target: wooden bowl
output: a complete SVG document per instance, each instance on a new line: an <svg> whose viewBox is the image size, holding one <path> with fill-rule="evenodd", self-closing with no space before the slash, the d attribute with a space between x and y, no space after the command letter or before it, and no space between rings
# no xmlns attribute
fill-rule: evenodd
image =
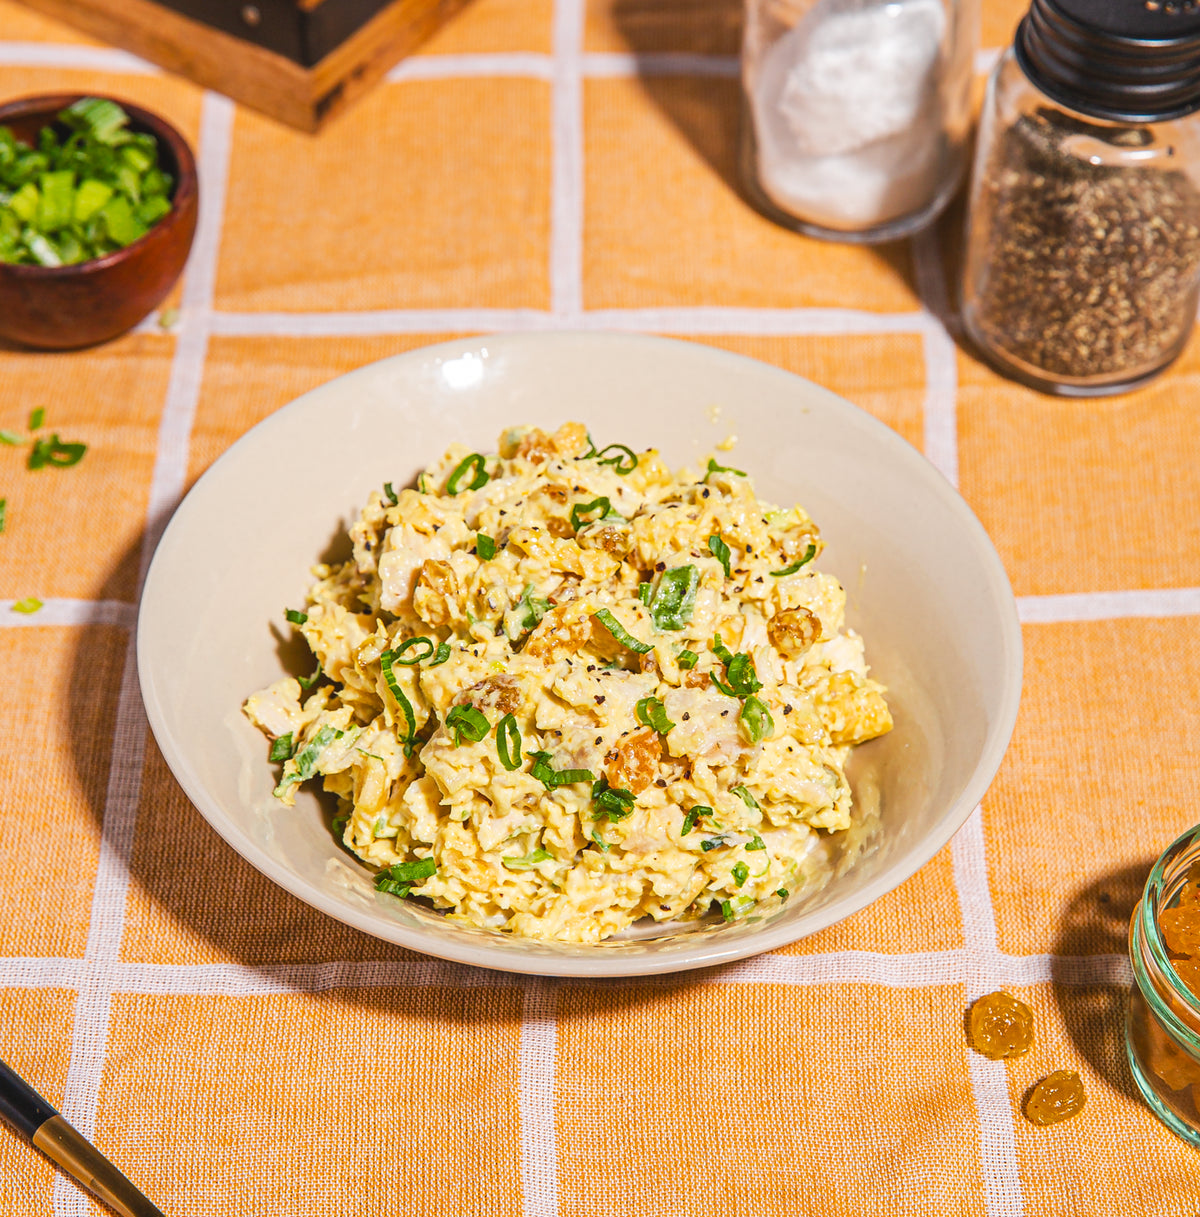
<svg viewBox="0 0 1200 1217"><path fill-rule="evenodd" d="M131 129L153 135L159 146L159 165L174 178L171 211L131 245L90 261L59 267L0 263L0 339L40 349L74 349L110 340L137 324L164 299L184 268L194 236L198 207L198 185L195 161L189 146L177 130L160 117L132 103L113 98L129 116ZM35 144L39 130L55 121L57 114L83 94L36 95L0 105L0 125L11 127L18 139Z"/></svg>

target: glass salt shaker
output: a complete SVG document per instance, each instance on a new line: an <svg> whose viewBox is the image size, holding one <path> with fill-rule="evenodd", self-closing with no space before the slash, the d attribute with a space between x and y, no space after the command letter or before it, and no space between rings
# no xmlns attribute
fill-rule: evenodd
<svg viewBox="0 0 1200 1217"><path fill-rule="evenodd" d="M746 0L741 66L744 103L741 148L743 186L757 207L777 222L811 235L844 241L873 242L903 237L930 222L946 205L961 179L970 124L970 87L979 34L979 0Z"/></svg>
<svg viewBox="0 0 1200 1217"><path fill-rule="evenodd" d="M1126 1052L1136 1082L1146 1102L1159 1119L1190 1144L1200 1147L1200 829L1197 825L1172 843L1156 861L1131 920L1128 949L1135 979L1130 991L1126 1023Z"/></svg>
<svg viewBox="0 0 1200 1217"><path fill-rule="evenodd" d="M969 207L962 296L963 326L979 349L999 370L1045 392L1088 397L1128 390L1162 371L1184 348L1196 317L1200 278L1200 11L1190 0L1034 0L1013 41L991 74L981 117Z"/></svg>

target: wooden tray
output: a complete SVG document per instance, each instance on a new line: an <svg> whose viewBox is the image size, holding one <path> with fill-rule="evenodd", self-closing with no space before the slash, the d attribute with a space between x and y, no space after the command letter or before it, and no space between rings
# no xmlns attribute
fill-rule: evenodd
<svg viewBox="0 0 1200 1217"><path fill-rule="evenodd" d="M298 129L313 132L365 91L391 67L463 7L467 0L255 0L254 4L231 0L21 0L24 4L112 45L118 46Z"/></svg>

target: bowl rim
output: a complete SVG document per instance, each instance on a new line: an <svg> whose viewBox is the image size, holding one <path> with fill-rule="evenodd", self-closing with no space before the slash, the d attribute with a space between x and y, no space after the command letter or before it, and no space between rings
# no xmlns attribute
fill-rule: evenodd
<svg viewBox="0 0 1200 1217"><path fill-rule="evenodd" d="M175 126L159 114L118 96L105 93L64 92L43 94L31 94L0 103L0 125L7 125L15 118L26 119L44 116L43 126L51 124L62 109L85 97L92 97L113 101L127 113L134 127L143 127L170 150L178 168L177 178L171 193L172 210L151 226L145 234L126 246L87 261L55 267L47 267L31 264L0 262L0 273L19 279L53 281L97 273L148 250L168 239L198 204L198 173L194 155L188 142Z"/></svg>
<svg viewBox="0 0 1200 1217"><path fill-rule="evenodd" d="M878 418L816 382L753 357L686 340L617 331L560 330L484 334L422 346L361 365L291 399L243 433L198 478L168 520L149 565L138 609L136 648L139 682L148 720L167 765L192 804L210 825L241 857L290 894L352 928L423 955L494 970L533 975L592 978L666 974L724 964L762 954L803 939L841 921L899 887L932 859L968 820L996 776L1015 730L1023 679L1023 640L1017 607L1007 572L987 531L959 492L924 454ZM215 485L232 450L253 434L261 441L287 422L286 414L339 386L375 374L378 365L458 358L470 352L567 343L685 350L689 357L742 368L752 364L758 373L815 391L833 410L849 414L900 459L924 471L928 487L972 534L981 566L995 590L1005 677L997 708L969 779L939 821L912 849L855 891L815 909L799 934L789 919L769 924L751 934L704 936L689 950L620 954L597 947L595 955L525 953L504 944L529 941L504 936L493 942L465 935L461 941L427 940L423 931L393 921L384 926L298 877L241 830L209 793L172 736L152 665L148 604L162 575L169 537L204 507L197 491L203 484ZM579 951L582 944L562 944Z"/></svg>

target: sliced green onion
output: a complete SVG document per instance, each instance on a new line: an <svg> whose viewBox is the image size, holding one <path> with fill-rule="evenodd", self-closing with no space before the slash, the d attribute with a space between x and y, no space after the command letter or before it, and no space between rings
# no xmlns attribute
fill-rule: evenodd
<svg viewBox="0 0 1200 1217"><path fill-rule="evenodd" d="M688 835L696 825L698 819L703 816L711 816L713 812L712 808L704 805L698 805L691 808L685 815L681 831L681 835Z"/></svg>
<svg viewBox="0 0 1200 1217"><path fill-rule="evenodd" d="M444 641L438 644L437 650L433 659L427 666L431 668L438 666L447 661L451 653L451 648L448 641Z"/></svg>
<svg viewBox="0 0 1200 1217"><path fill-rule="evenodd" d="M383 484L384 494L388 504L392 506L397 505L398 501L398 497L394 490L392 482L388 481Z"/></svg>
<svg viewBox="0 0 1200 1217"><path fill-rule="evenodd" d="M714 686L728 696L745 697L754 693L763 687L757 676L753 661L749 654L741 652L733 654L722 644L719 634L713 639L712 648L725 665L728 684L722 682L714 673L710 673L710 678Z"/></svg>
<svg viewBox="0 0 1200 1217"><path fill-rule="evenodd" d="M329 744L342 737L343 732L327 724L322 726L314 737L295 757L295 770L291 773L285 774L273 792L278 798L291 785L305 781L314 776L316 763L320 755Z"/></svg>
<svg viewBox="0 0 1200 1217"><path fill-rule="evenodd" d="M535 761L530 772L534 778L543 782L547 789L583 782L594 782L596 777L587 769L576 769L554 770L549 766L553 755L548 751L538 751L525 754Z"/></svg>
<svg viewBox="0 0 1200 1217"><path fill-rule="evenodd" d="M788 888L781 888L776 890L776 895L780 897L781 901L787 902L789 894Z"/></svg>
<svg viewBox="0 0 1200 1217"><path fill-rule="evenodd" d="M490 731L490 725L484 714L474 706L466 705L455 705L448 713L445 720L445 727L454 734L455 747L460 747L465 738L471 742L479 742Z"/></svg>
<svg viewBox="0 0 1200 1217"><path fill-rule="evenodd" d="M649 605L652 597L653 585L651 581L647 581L638 584L637 594L639 601L645 605Z"/></svg>
<svg viewBox="0 0 1200 1217"><path fill-rule="evenodd" d="M520 768L521 762L522 736L513 713L506 713L497 724L496 731L497 751L502 764L507 771L512 772Z"/></svg>
<svg viewBox="0 0 1200 1217"><path fill-rule="evenodd" d="M453 496L460 492L462 480L470 474L467 489L474 490L481 488L489 479L486 469L486 460L482 454L473 453L461 461L452 472L447 483L446 490L449 495Z"/></svg>
<svg viewBox="0 0 1200 1217"><path fill-rule="evenodd" d="M406 640L391 652L392 656L392 662L407 666L414 666L422 660L427 659L435 653L435 644L431 639L425 636L417 636ZM405 652L412 648L424 646L424 650L419 650L412 657L403 658Z"/></svg>
<svg viewBox="0 0 1200 1217"><path fill-rule="evenodd" d="M816 551L816 545L810 542L803 557L781 570L769 572L773 577L781 577L794 574L815 557Z"/></svg>
<svg viewBox="0 0 1200 1217"><path fill-rule="evenodd" d="M735 475L744 477L748 476L745 472L731 467L720 466L713 458L710 458L707 467L707 471L702 481L707 482L708 478L715 473L730 473Z"/></svg>
<svg viewBox="0 0 1200 1217"><path fill-rule="evenodd" d="M749 876L749 870L747 865L740 861L733 866L731 873L737 887L742 886Z"/></svg>
<svg viewBox="0 0 1200 1217"><path fill-rule="evenodd" d="M727 838L725 834L720 835L707 838L701 842L702 851L709 852L716 849L725 844Z"/></svg>
<svg viewBox="0 0 1200 1217"><path fill-rule="evenodd" d="M291 758L294 753L295 748L293 731L279 736L272 742L269 754L269 760L273 762L283 762Z"/></svg>
<svg viewBox="0 0 1200 1217"><path fill-rule="evenodd" d="M319 680L322 675L322 666L319 662L316 669L309 677L298 677L296 678L301 687L306 690L310 688Z"/></svg>
<svg viewBox="0 0 1200 1217"><path fill-rule="evenodd" d="M285 617L287 621L297 626L305 624L308 619L308 614L302 611L287 609L285 612Z"/></svg>
<svg viewBox="0 0 1200 1217"><path fill-rule="evenodd" d="M765 851L766 847L762 838L756 834L753 834L751 842L744 846L745 851L750 852Z"/></svg>
<svg viewBox="0 0 1200 1217"><path fill-rule="evenodd" d="M43 426L45 418L45 411L43 407L37 407L30 413L28 426L31 431L38 430Z"/></svg>
<svg viewBox="0 0 1200 1217"><path fill-rule="evenodd" d="M7 429L0 429L0 443L10 446L17 446L21 445L26 441L23 437Z"/></svg>
<svg viewBox="0 0 1200 1217"><path fill-rule="evenodd" d="M509 856L501 858L502 865L508 870L527 870L543 862L553 860L553 855L548 851L540 847L523 857Z"/></svg>
<svg viewBox="0 0 1200 1217"><path fill-rule="evenodd" d="M753 897L743 896L737 896L730 899L722 900L720 905L723 918L727 922L733 921L743 913L754 905Z"/></svg>
<svg viewBox="0 0 1200 1217"><path fill-rule="evenodd" d="M476 538L476 547L477 553L480 559L486 561L490 560L495 557L496 549L496 541L491 537L482 533L477 533Z"/></svg>
<svg viewBox="0 0 1200 1217"><path fill-rule="evenodd" d="M610 845L601 838L597 830L593 830L590 834L590 838L599 848L603 852L607 853L611 849Z"/></svg>
<svg viewBox="0 0 1200 1217"><path fill-rule="evenodd" d="M760 805L754 797L744 785L740 785L730 789L731 793L737 796L748 808L756 810L761 810Z"/></svg>
<svg viewBox="0 0 1200 1217"><path fill-rule="evenodd" d="M122 144L130 140L130 135L125 129L128 123L128 116L116 102L106 98L86 97L78 100L60 112L57 118L73 130L86 133L98 142L112 146Z"/></svg>
<svg viewBox="0 0 1200 1217"><path fill-rule="evenodd" d="M410 862L395 863L378 874L375 879L376 890L402 898L407 897L413 887L436 874L437 867L434 858L430 857Z"/></svg>
<svg viewBox="0 0 1200 1217"><path fill-rule="evenodd" d="M631 814L637 797L629 790L611 787L606 777L602 777L594 782L592 790L592 800L595 810L593 816L594 821L606 817L610 820L620 820Z"/></svg>
<svg viewBox="0 0 1200 1217"><path fill-rule="evenodd" d="M593 455L599 464L613 466L615 472L621 475L627 475L637 468L639 462L638 458L630 448L621 444L611 444ZM615 449L616 456L605 455Z"/></svg>
<svg viewBox="0 0 1200 1217"><path fill-rule="evenodd" d="M731 576L730 560L731 552L728 546L718 534L713 534L708 537L708 548L721 564L727 578Z"/></svg>
<svg viewBox="0 0 1200 1217"><path fill-rule="evenodd" d="M639 700L636 704L635 711L635 716L639 722L654 729L659 734L666 735L676 724L667 717L664 703L656 697L649 696Z"/></svg>
<svg viewBox="0 0 1200 1217"><path fill-rule="evenodd" d="M694 612L699 576L695 566L688 565L670 570L662 574L649 605L651 616L657 628L664 630L678 631L690 622Z"/></svg>
<svg viewBox="0 0 1200 1217"><path fill-rule="evenodd" d="M748 696L743 703L739 721L745 729L746 735L750 743L757 743L774 732L774 723L767 704L755 696Z"/></svg>
<svg viewBox="0 0 1200 1217"><path fill-rule="evenodd" d="M6 522L7 502L7 498L0 498L0 534L4 533Z"/></svg>
<svg viewBox="0 0 1200 1217"><path fill-rule="evenodd" d="M393 670L393 651L389 649L380 654L380 665L388 688L404 716L407 726L407 736L402 742L405 757L411 756L416 733L416 725L414 711L411 703L399 685Z"/></svg>
<svg viewBox="0 0 1200 1217"><path fill-rule="evenodd" d="M589 502L581 502L573 505L570 514L570 521L573 531L578 532L584 525L592 523L614 514L612 508L610 500L607 496L601 496Z"/></svg>
<svg viewBox="0 0 1200 1217"><path fill-rule="evenodd" d="M56 433L48 439L35 440L26 464L29 469L34 470L49 466L64 468L77 464L83 457L87 449L87 444L79 442L62 442Z"/></svg>
<svg viewBox="0 0 1200 1217"><path fill-rule="evenodd" d="M624 629L611 612L607 609L602 609L593 615L593 620L599 621L619 643L640 654L644 654L653 650L652 644L641 642Z"/></svg>
<svg viewBox="0 0 1200 1217"><path fill-rule="evenodd" d="M27 597L15 602L12 606L12 610L19 613L26 614L30 614L35 613L43 607L43 601L35 597Z"/></svg>
<svg viewBox="0 0 1200 1217"><path fill-rule="evenodd" d="M699 655L695 652L689 649L685 648L678 654L677 659L678 666L683 670L690 670L694 669L699 659Z"/></svg>
<svg viewBox="0 0 1200 1217"><path fill-rule="evenodd" d="M533 596L533 584L526 584L516 605L505 614L505 630L511 640L515 640L534 628L550 608L549 599Z"/></svg>

